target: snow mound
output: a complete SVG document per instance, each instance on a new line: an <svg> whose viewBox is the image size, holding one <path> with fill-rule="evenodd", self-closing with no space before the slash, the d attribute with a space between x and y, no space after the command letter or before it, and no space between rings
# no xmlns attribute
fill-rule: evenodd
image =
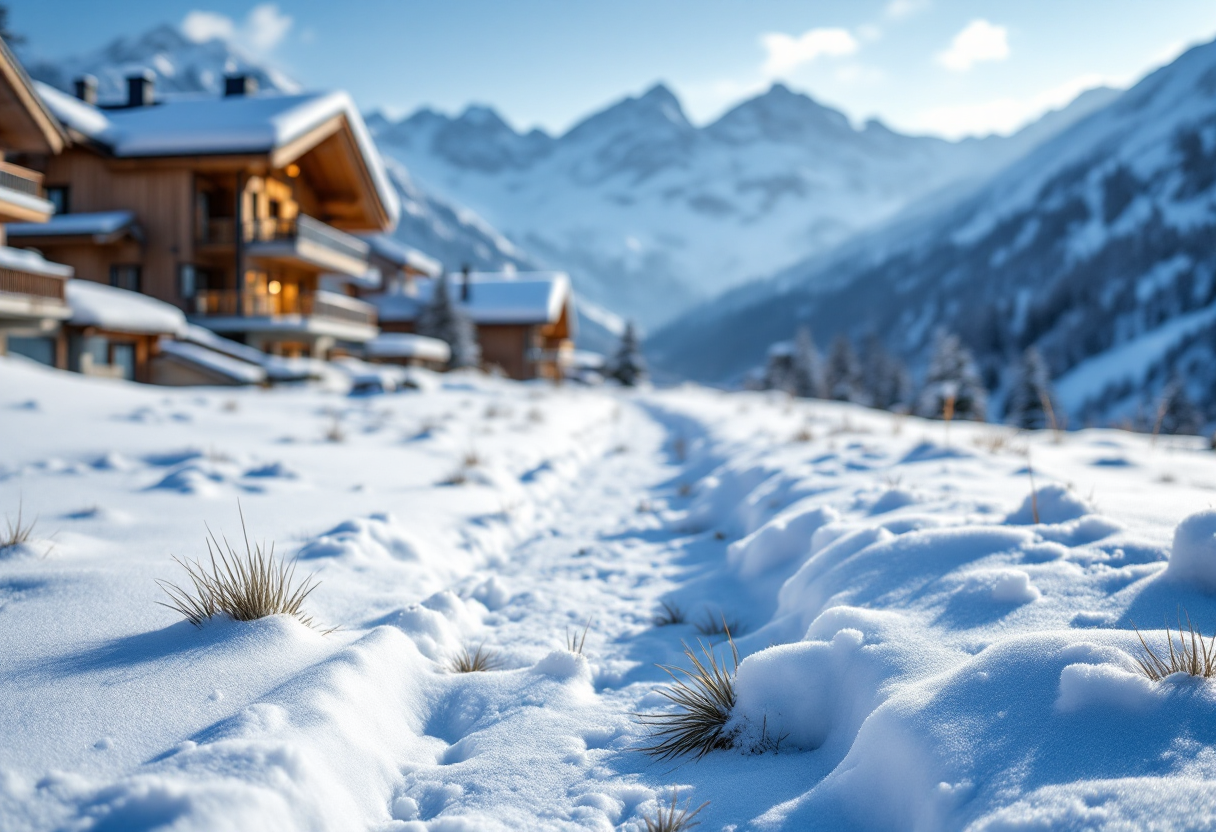
<svg viewBox="0 0 1216 832"><path fill-rule="evenodd" d="M590 666L587 660L583 655L574 653L567 650L555 650L550 653L540 660L534 667L535 672L555 679L566 680L581 680L590 683L592 678Z"/></svg>
<svg viewBox="0 0 1216 832"><path fill-rule="evenodd" d="M1216 510L1206 510L1188 516L1176 527L1166 575L1174 579L1194 584L1205 590L1216 591Z"/></svg>
<svg viewBox="0 0 1216 832"><path fill-rule="evenodd" d="M1062 712L1073 712L1089 707L1120 710L1140 710L1146 708L1161 695L1159 688L1144 675L1115 665L1078 663L1065 666L1061 671L1056 709Z"/></svg>
<svg viewBox="0 0 1216 832"><path fill-rule="evenodd" d="M377 513L365 518L348 520L333 528L305 546L298 555L302 559L331 558L350 559L356 561L398 560L417 561L421 559L421 550L415 539L388 514Z"/></svg>
<svg viewBox="0 0 1216 832"><path fill-rule="evenodd" d="M1007 525L1031 525L1036 523L1035 514L1037 509L1038 523L1050 525L1061 524L1094 513L1094 507L1064 486L1054 483L1038 487L1036 491L1026 497L1019 508L1004 519Z"/></svg>
<svg viewBox="0 0 1216 832"><path fill-rule="evenodd" d="M864 641L863 632L847 628L838 631L830 641L812 641L781 645L767 649L748 657L741 662L736 679L736 705L732 716L739 735L737 742L745 747L763 742L760 731L769 737L781 737L793 747L810 750L820 747L827 737L841 703L858 698L860 692L847 678Z"/></svg>
<svg viewBox="0 0 1216 832"><path fill-rule="evenodd" d="M728 563L744 577L753 577L811 554L814 549L812 540L821 527L840 519L840 513L830 507L821 506L810 509L797 508L786 511L750 535L731 544L727 550Z"/></svg>

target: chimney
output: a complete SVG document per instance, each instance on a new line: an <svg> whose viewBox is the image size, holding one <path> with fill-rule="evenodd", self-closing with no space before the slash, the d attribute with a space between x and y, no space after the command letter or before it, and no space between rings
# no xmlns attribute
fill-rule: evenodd
<svg viewBox="0 0 1216 832"><path fill-rule="evenodd" d="M75 96L80 100L88 104L93 105L97 105L98 89L98 80L95 76L86 74L77 78L74 82L75 92Z"/></svg>
<svg viewBox="0 0 1216 832"><path fill-rule="evenodd" d="M462 274L461 297L462 302L468 303L471 293L471 285L470 266L466 264L462 266Z"/></svg>
<svg viewBox="0 0 1216 832"><path fill-rule="evenodd" d="M127 77L128 93L127 107L143 107L153 105L155 96L155 75L149 68Z"/></svg>
<svg viewBox="0 0 1216 832"><path fill-rule="evenodd" d="M225 76L225 82L224 97L242 97L255 95L258 90L258 83L257 78L249 74L231 74Z"/></svg>

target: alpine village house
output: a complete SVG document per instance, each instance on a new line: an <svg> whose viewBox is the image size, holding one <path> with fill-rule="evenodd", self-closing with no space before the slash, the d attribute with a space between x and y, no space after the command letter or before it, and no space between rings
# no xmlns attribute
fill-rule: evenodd
<svg viewBox="0 0 1216 832"><path fill-rule="evenodd" d="M57 211L49 222L21 224L10 229L11 241L71 267L78 278L150 296L180 309L190 321L215 333L275 355L326 358L337 350L355 351L378 334L374 307L341 286L342 279L359 280L368 271L369 244L354 234L388 231L397 222L398 202L358 112L345 92L258 96L249 76L227 77L225 95L156 97L151 73L129 77L126 101L99 107L93 79L78 80L76 98L39 83L38 90L50 110L66 128L69 142L61 154L41 156L45 192ZM320 286L326 280L348 291L327 291ZM134 377L148 380L142 362Z"/></svg>
<svg viewBox="0 0 1216 832"><path fill-rule="evenodd" d="M0 354L7 352L9 339L43 338L71 315L66 299L66 283L71 274L71 268L48 262L35 253L6 246L6 223L45 223L52 215L54 206L44 197L41 174L6 159L15 154L40 159L50 158L64 149L66 138L58 123L39 98L26 74L4 43L0 40ZM46 363L55 363L54 341L47 341L48 352L39 358Z"/></svg>
<svg viewBox="0 0 1216 832"><path fill-rule="evenodd" d="M438 262L388 237L400 214L397 196L359 113L346 93L258 94L253 77L227 76L222 94L157 95L151 71L128 76L125 100L99 102L96 79L78 78L73 95L31 80L0 40L0 348L64 369L160 384L249 384L303 378L298 360L360 355L374 362L444 367L449 354L444 342L414 334L416 324L443 270ZM577 320L569 278L562 274L468 274L448 285L477 328L482 364L514 378L561 378L570 361Z"/></svg>

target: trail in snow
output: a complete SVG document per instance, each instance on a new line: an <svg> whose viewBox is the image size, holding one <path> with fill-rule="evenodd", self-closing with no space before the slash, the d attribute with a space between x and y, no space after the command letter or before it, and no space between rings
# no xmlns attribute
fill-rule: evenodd
<svg viewBox="0 0 1216 832"><path fill-rule="evenodd" d="M33 540L0 556L0 825L6 830L249 829L402 832L573 828L637 832L659 799L708 800L703 829L915 830L1189 828L1216 803L1216 698L1209 683L1150 682L1132 671L1136 623L1151 626L1183 607L1207 633L1216 617L1216 461L1198 440L1139 437L1115 431L1020 435L996 426L929 423L837 404L685 388L636 394L514 385L468 375L434 379L426 394L353 399L322 389L172 392L82 379L0 359L0 434L21 438L0 460L0 514L22 503L41 520ZM204 523L234 536L239 499L255 537L272 539L323 580L307 611L338 631L326 637L284 617L192 627L161 606L156 579L180 577L168 555L201 555ZM647 737L634 715L666 706L654 689L711 615L733 620L741 659L732 724L738 746L692 761L655 762L639 751ZM461 675L447 669L456 652L483 645L499 654L501 670ZM785 739L778 754L747 752L762 727ZM688 623L656 626L660 600L685 609ZM566 636L590 622L583 657L565 650Z"/></svg>

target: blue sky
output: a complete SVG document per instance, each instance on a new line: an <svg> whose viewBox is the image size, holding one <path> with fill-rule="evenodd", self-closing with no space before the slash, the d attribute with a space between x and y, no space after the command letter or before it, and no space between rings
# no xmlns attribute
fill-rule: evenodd
<svg viewBox="0 0 1216 832"><path fill-rule="evenodd" d="M561 131L596 108L662 80L677 91L694 121L703 122L778 79L844 111L858 121L875 115L900 130L949 136L1007 132L1098 83L1125 85L1178 54L1186 45L1216 38L1216 4L1209 0L841 0L818 2L779 0L286 0L273 4L214 0L10 0L11 26L28 38L30 51L50 57L77 53L164 22L182 26L196 37L223 35L277 64L310 88L341 87L350 90L364 109L382 108L396 116L426 104L452 113L471 103L491 104L515 125Z"/></svg>

